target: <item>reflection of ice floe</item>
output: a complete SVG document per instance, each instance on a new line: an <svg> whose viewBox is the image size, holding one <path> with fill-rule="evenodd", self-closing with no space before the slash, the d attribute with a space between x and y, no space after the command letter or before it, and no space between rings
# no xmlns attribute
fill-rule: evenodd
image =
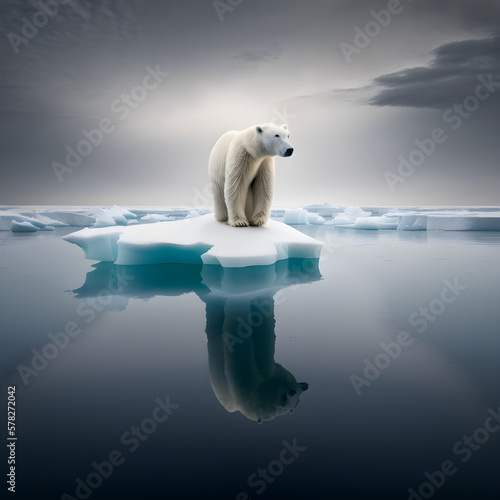
<svg viewBox="0 0 500 500"><path fill-rule="evenodd" d="M223 223L217 222L211 213L204 216L176 221L129 227L115 227L92 229L87 228L64 237L67 241L77 244L84 250L86 258L104 261L111 261L121 265L135 265L165 263L200 263L220 265L224 267L242 267L273 264L279 260L290 258L317 258L320 254L322 243L282 223L272 220L262 227L233 228Z"/></svg>

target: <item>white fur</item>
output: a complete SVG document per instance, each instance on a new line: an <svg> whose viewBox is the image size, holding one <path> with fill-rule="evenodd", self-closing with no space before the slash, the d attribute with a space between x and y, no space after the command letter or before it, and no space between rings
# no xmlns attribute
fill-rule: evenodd
<svg viewBox="0 0 500 500"><path fill-rule="evenodd" d="M275 173L274 155L286 156L288 150L292 147L288 141L289 131L286 125L279 126L271 123L253 126L241 131L229 131L222 135L216 143L211 152L209 160L209 176L212 186L216 219L221 222L226 222L233 227L253 225L260 226L266 223L269 219L273 193Z"/></svg>

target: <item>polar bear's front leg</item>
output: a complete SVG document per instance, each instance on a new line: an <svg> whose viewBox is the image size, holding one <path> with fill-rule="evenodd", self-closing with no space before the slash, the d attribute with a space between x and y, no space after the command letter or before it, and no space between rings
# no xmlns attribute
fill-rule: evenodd
<svg viewBox="0 0 500 500"><path fill-rule="evenodd" d="M238 165L233 167L230 163L226 171L226 177L225 182L224 195L228 213L228 224L234 227L244 227L249 225L248 221L245 214L245 209L247 197L247 193L249 188L248 169L248 165Z"/></svg>
<svg viewBox="0 0 500 500"><path fill-rule="evenodd" d="M272 202L275 175L274 158L270 157L263 160L260 166L257 174L252 186L253 203L254 209L253 214L249 222L251 226L262 226L269 220Z"/></svg>

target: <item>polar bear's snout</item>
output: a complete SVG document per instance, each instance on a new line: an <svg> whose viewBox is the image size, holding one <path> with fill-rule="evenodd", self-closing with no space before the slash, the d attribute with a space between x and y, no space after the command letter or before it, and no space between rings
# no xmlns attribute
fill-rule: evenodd
<svg viewBox="0 0 500 500"><path fill-rule="evenodd" d="M279 144L277 150L277 154L282 157L289 157L293 154L294 150L294 149L291 144L287 141L281 140L281 144Z"/></svg>

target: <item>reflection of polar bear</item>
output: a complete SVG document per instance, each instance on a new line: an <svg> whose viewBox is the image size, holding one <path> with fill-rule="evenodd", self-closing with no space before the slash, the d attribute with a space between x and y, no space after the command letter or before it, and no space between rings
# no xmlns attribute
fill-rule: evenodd
<svg viewBox="0 0 500 500"><path fill-rule="evenodd" d="M229 131L222 135L213 148L209 160L209 175L212 186L214 201L215 215L218 221L225 222L234 227L251 225L260 226L266 223L269 219L273 193L274 181L274 155L287 156L292 156L293 149L288 141L289 133L287 125L280 126L270 123L254 126L241 131Z"/></svg>
<svg viewBox="0 0 500 500"><path fill-rule="evenodd" d="M214 392L222 405L230 412L239 411L249 419L260 422L273 419L277 416L292 412L299 402L301 393L309 388L307 383L298 383L293 375L282 366L274 361L275 326L274 313L274 300L265 298L266 306L262 308L262 299L255 300L249 305L249 301L230 297L225 300L207 301L207 328L210 378ZM258 318L258 326L248 327L242 318Z"/></svg>

